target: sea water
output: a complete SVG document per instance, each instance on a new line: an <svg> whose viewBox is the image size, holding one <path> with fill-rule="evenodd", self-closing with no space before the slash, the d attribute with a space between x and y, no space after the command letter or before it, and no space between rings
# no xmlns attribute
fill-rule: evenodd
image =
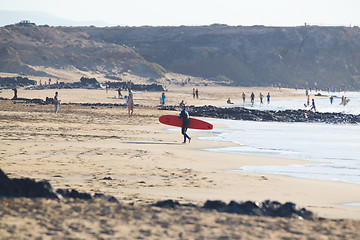
<svg viewBox="0 0 360 240"><path fill-rule="evenodd" d="M238 146L210 149L206 149L209 151L224 152L238 154L265 156L304 160L308 160L310 164L279 166L261 166L242 166L237 169L233 169L233 171L246 172L250 172L285 175L294 177L323 180L337 181L360 184L360 125L356 124L336 124L312 123L257 122L253 121L231 120L216 120L216 123L220 123L228 126L228 128L218 129L213 131L214 136L204 138L219 141L228 141L236 143ZM340 99L335 98L332 106L327 98L316 99L318 110L324 112L328 111L349 113L356 114L360 114L360 93L347 93L351 100L348 105L344 106L339 105ZM282 101L272 101L269 106L257 106L253 108L271 108L274 110L297 109L296 105L303 105L304 101L300 100L286 100Z"/></svg>
<svg viewBox="0 0 360 240"><path fill-rule="evenodd" d="M307 105L307 98L304 92L299 90L293 93L300 95L298 98L288 99L281 99L271 100L269 105L266 101L266 96L263 100L264 104L260 104L259 96L256 96L255 103L252 107L249 98L244 105L242 102L236 102L232 105L225 105L221 107L244 107L249 109L266 110L285 110L289 109L294 110L300 109L305 110L309 110L311 106L311 99L315 99L316 110L319 112L332 112L350 114L360 114L360 92L338 92L334 93L322 92L320 96L314 96L315 92L311 92L310 99L310 106L304 106ZM345 97L350 100L346 106L342 105L341 102L342 97ZM333 104L330 103L330 96L333 96Z"/></svg>

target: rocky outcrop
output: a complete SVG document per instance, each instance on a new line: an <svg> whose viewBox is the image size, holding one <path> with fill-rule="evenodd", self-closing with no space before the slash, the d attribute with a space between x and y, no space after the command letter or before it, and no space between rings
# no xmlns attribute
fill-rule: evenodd
<svg viewBox="0 0 360 240"><path fill-rule="evenodd" d="M58 198L54 192L51 186L47 181L43 181L37 182L31 179L27 178L13 179L9 179L5 173L0 169L0 196L5 197L22 197L33 198L37 197L50 198Z"/></svg>
<svg viewBox="0 0 360 240"><path fill-rule="evenodd" d="M10 89L19 87L23 87L31 85L36 85L36 81L35 80L31 80L25 77L21 77L19 76L17 77L0 77L0 89Z"/></svg>
<svg viewBox="0 0 360 240"><path fill-rule="evenodd" d="M94 195L87 193L81 193L74 189L58 189L54 191L50 183L45 180L38 182L32 179L26 178L10 179L0 168L0 197L15 197L38 198L46 198L53 199L68 198L89 200L99 198L112 202L119 202L115 197L98 193ZM289 202L284 204L274 201L270 201L268 200L261 203L248 201L241 203L232 201L228 204L221 201L212 201L208 200L202 208L208 210L215 210L219 212L223 212L240 214L260 216L282 217L293 218L313 219L314 217L313 213L303 208L301 209L297 209L295 204ZM180 204L179 202L170 200L156 202L153 206L165 208L175 208L182 206L197 208L201 208L193 204Z"/></svg>
<svg viewBox="0 0 360 240"><path fill-rule="evenodd" d="M162 85L156 84L155 83L151 84L137 84L126 82L106 82L105 85L106 83L109 87L110 88L116 88L116 89L120 88L124 90L130 89L136 91L147 91L156 92L160 92L165 90Z"/></svg>
<svg viewBox="0 0 360 240"><path fill-rule="evenodd" d="M273 111L264 111L242 108L244 107L222 108L211 106L205 106L199 107L189 106L188 109L191 116L196 116L216 118L225 119L240 120L259 121L266 121L289 122L318 122L338 124L353 123L360 123L360 115L356 115L339 113L326 113L316 112L305 110L295 110ZM159 109L168 110L173 110L178 111L180 107L172 106L166 106Z"/></svg>
<svg viewBox="0 0 360 240"><path fill-rule="evenodd" d="M77 88L86 89L98 89L105 88L95 79L97 78L90 78L82 77L79 82L66 83L62 82L58 83L44 85L40 85L32 86L25 88L27 90L31 90L52 89L79 89ZM109 88L113 88L117 89L120 88L124 90L128 90L129 85L132 90L137 91L164 91L164 89L162 85L156 84L137 84L125 82L104 82L106 83L104 84L109 86Z"/></svg>
<svg viewBox="0 0 360 240"><path fill-rule="evenodd" d="M48 96L44 102L44 100L35 98L36 99L20 98L12 98L13 102L16 104L18 102L32 103L42 105L52 104L54 103L53 98L48 98ZM8 100L10 99L0 97L0 100Z"/></svg>
<svg viewBox="0 0 360 240"><path fill-rule="evenodd" d="M244 202L240 202L232 201L228 204L222 201L214 201L208 200L201 209L211 210L215 210L219 212L223 212L230 213L246 215L259 216L281 217L290 218L294 218L311 220L315 219L314 214L304 208L298 209L294 203L288 202L282 205L280 202L267 200L261 203L257 202L248 201ZM157 207L166 208L172 208L174 209L182 206L199 208L201 208L197 206L192 204L180 204L179 202L171 200L167 200L163 201L159 201L152 205Z"/></svg>
<svg viewBox="0 0 360 240"><path fill-rule="evenodd" d="M86 193L81 193L74 189L58 189L54 191L50 183L46 180L40 181L36 181L32 179L26 178L10 179L0 168L0 197L16 197L37 198L41 198L58 199L62 197L64 198L85 199L89 200L90 199L101 198L113 202L117 202L116 198L112 196L106 195L99 193L93 195Z"/></svg>

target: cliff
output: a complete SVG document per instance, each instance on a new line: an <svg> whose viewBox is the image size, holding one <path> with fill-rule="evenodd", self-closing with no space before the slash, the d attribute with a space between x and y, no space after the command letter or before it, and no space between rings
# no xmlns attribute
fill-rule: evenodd
<svg viewBox="0 0 360 240"><path fill-rule="evenodd" d="M36 70L35 66L42 66L60 69L65 69L69 67L85 71L103 73L110 76L130 72L136 75L147 77L162 77L164 74L132 49L128 47L116 44L109 43L99 40L92 39L86 32L79 28L68 28L40 26L28 27L23 27L13 25L0 28L0 71L5 72L43 76L47 76L47 73Z"/></svg>
<svg viewBox="0 0 360 240"><path fill-rule="evenodd" d="M120 74L127 71L144 76L155 77L161 77L164 70L195 76L203 77L227 84L246 86L267 86L279 83L283 86L314 87L325 89L334 87L360 90L360 29L356 27L322 27L314 26L292 27L270 27L258 26L248 27L240 26L212 25L210 26L151 27L110 27L106 28L84 27L71 28L59 27L45 27L25 28L6 27L0 29L0 70L5 72L28 71L28 65L49 65L59 68L66 66L74 66L79 69L100 71L112 75Z"/></svg>

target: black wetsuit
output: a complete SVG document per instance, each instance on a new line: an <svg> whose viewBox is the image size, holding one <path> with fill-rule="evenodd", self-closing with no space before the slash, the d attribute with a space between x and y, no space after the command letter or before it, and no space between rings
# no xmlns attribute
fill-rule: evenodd
<svg viewBox="0 0 360 240"><path fill-rule="evenodd" d="M184 143L185 143L187 138L190 139L190 138L186 133L187 130L189 125L189 115L185 108L184 111L183 109L178 117L183 119L182 128L182 133L184 136Z"/></svg>

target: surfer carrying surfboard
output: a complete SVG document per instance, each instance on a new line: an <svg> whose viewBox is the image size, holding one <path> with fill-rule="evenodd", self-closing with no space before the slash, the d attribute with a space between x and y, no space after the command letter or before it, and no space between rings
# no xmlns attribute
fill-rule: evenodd
<svg viewBox="0 0 360 240"><path fill-rule="evenodd" d="M189 124L189 114L186 109L186 107L184 104L182 107L182 110L178 118L182 119L183 120L182 125L182 133L184 136L184 142L182 143L186 143L186 138L187 140L188 138L189 144L191 139L187 134L187 132L186 134Z"/></svg>

